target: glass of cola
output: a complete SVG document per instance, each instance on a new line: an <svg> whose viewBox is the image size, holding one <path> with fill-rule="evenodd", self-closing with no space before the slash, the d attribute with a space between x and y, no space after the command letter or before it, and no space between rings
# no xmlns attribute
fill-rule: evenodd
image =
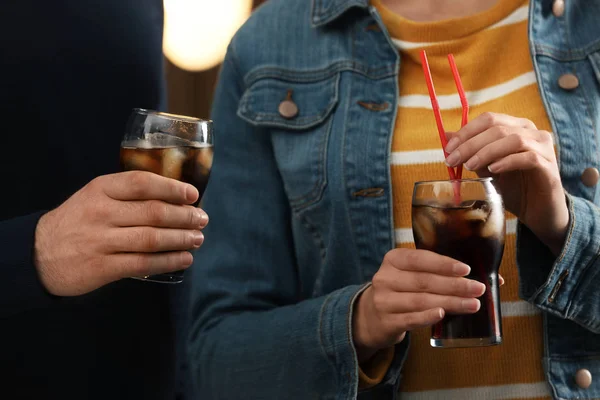
<svg viewBox="0 0 600 400"><path fill-rule="evenodd" d="M446 314L443 320L432 327L430 343L433 347L469 347L493 345L502 343L502 334L498 276L498 271L504 250L505 228L505 217L503 201L493 184L491 178L418 182L414 186L412 202L412 227L416 248L430 251L456 259L470 266L472 272L466 277L486 284L486 291L479 299L482 307L475 314L465 315Z"/></svg>
<svg viewBox="0 0 600 400"><path fill-rule="evenodd" d="M212 165L213 153L213 140L212 121L137 108L131 113L121 145L120 156L120 162L122 171L137 170L143 170L188 183L196 187L200 195L194 206L198 206L208 182ZM165 283L179 283L183 281L183 271L149 276L134 279Z"/></svg>

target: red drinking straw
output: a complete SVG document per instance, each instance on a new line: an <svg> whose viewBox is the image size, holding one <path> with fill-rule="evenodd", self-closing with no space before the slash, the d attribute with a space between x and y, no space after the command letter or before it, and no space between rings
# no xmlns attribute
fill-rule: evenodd
<svg viewBox="0 0 600 400"><path fill-rule="evenodd" d="M446 149L447 141L440 110L436 95L430 70L425 50L421 50L420 54L422 66L428 90L434 114L439 135L442 145L445 157L448 156ZM451 181L457 179L454 169L451 167L447 167Z"/></svg>
<svg viewBox="0 0 600 400"><path fill-rule="evenodd" d="M469 106L458 70L456 64L453 54L449 54L448 59L455 83L460 99L462 107L462 116L461 127L463 127L467 124L468 120ZM457 168L457 174L458 179L462 179L462 163Z"/></svg>

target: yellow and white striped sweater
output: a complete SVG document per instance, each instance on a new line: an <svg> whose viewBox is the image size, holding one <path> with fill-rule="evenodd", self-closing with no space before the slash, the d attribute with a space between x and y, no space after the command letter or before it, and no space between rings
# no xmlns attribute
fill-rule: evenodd
<svg viewBox="0 0 600 400"><path fill-rule="evenodd" d="M447 53L454 53L471 108L470 117L490 111L531 119L540 129L551 130L550 125L539 94L528 47L527 30L528 3L521 0L500 0L489 10L472 16L430 23L417 23L403 18L383 6L380 0L372 0L401 55L399 106L392 146L391 168L397 247L414 247L410 220L412 188L415 181L448 178L440 143L419 59L419 51L426 48L446 130L459 130L461 118L460 102L447 60ZM515 248L516 217L507 213L507 228L506 247L500 271L507 281L501 289L504 343L499 346L467 349L435 349L429 346L430 328L413 332L410 352L404 367L401 387L402 399L442 399L447 400L494 399L550 399L550 393L544 379L542 363L543 347L542 318L537 309L519 298ZM473 173L465 171L462 177L474 177Z"/></svg>

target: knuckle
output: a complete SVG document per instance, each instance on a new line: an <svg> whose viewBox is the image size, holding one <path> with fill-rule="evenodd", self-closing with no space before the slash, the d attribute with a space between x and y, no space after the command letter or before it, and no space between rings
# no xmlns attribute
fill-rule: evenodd
<svg viewBox="0 0 600 400"><path fill-rule="evenodd" d="M377 272L373 277L371 282L374 289L377 289L384 286L386 281L381 272Z"/></svg>
<svg viewBox="0 0 600 400"><path fill-rule="evenodd" d="M418 264L420 260L420 256L418 252L413 250L409 250L405 252L404 257L405 262L409 265L414 266L418 265Z"/></svg>
<svg viewBox="0 0 600 400"><path fill-rule="evenodd" d="M482 119L489 125L495 125L498 120L498 116L496 113L490 112L484 112L481 116Z"/></svg>
<svg viewBox="0 0 600 400"><path fill-rule="evenodd" d="M523 126L524 126L530 129L537 129L537 127L534 122L526 118L522 118L521 121Z"/></svg>
<svg viewBox="0 0 600 400"><path fill-rule="evenodd" d="M389 264L393 265L394 264L397 257L396 257L398 253L397 249L395 249L387 252L384 256L383 260L383 264Z"/></svg>
<svg viewBox="0 0 600 400"><path fill-rule="evenodd" d="M149 223L153 225L158 225L163 223L167 220L169 212L167 204L159 201L148 201L146 211L147 209L147 218Z"/></svg>
<svg viewBox="0 0 600 400"><path fill-rule="evenodd" d="M529 148L527 140L524 136L514 133L511 137L513 141L519 150L523 150Z"/></svg>
<svg viewBox="0 0 600 400"><path fill-rule="evenodd" d="M545 130L541 130L543 131L539 131L539 132L541 139L540 141L543 143L549 143L553 144L554 143L554 139L553 135L549 132Z"/></svg>
<svg viewBox="0 0 600 400"><path fill-rule="evenodd" d="M149 250L154 250L158 248L161 241L160 234L157 230L151 229L144 229L141 234L140 242L142 243L142 247Z"/></svg>
<svg viewBox="0 0 600 400"><path fill-rule="evenodd" d="M133 273L137 276L146 276L151 274L151 267L150 258L146 255L142 254L138 254L134 256L133 261L131 266Z"/></svg>
<svg viewBox="0 0 600 400"><path fill-rule="evenodd" d="M150 182L149 181L150 178L149 173L142 171L131 171L130 174L128 185L130 192L135 196L140 196L144 194Z"/></svg>
<svg viewBox="0 0 600 400"><path fill-rule="evenodd" d="M97 221L107 221L113 217L113 210L111 206L105 202L98 202L95 206L93 212L89 215Z"/></svg>
<svg viewBox="0 0 600 400"><path fill-rule="evenodd" d="M541 159L538 153L531 151L526 153L529 163L533 165L541 165Z"/></svg>
<svg viewBox="0 0 600 400"><path fill-rule="evenodd" d="M430 288L430 284L429 279L421 274L418 274L414 276L414 287L419 291L426 291Z"/></svg>
<svg viewBox="0 0 600 400"><path fill-rule="evenodd" d="M83 191L95 193L98 192L102 192L107 180L106 176L100 176L91 180L83 189Z"/></svg>
<svg viewBox="0 0 600 400"><path fill-rule="evenodd" d="M416 295L412 296L410 300L410 305L413 310L421 310L425 308L426 308L426 300L424 296L420 295Z"/></svg>
<svg viewBox="0 0 600 400"><path fill-rule="evenodd" d="M449 284L451 291L452 294L459 295L468 293L468 280L464 278L451 278L450 280L450 284Z"/></svg>
<svg viewBox="0 0 600 400"><path fill-rule="evenodd" d="M509 127L505 126L498 126L494 128L494 129L498 137L503 138L504 138L511 135L512 133L511 129Z"/></svg>

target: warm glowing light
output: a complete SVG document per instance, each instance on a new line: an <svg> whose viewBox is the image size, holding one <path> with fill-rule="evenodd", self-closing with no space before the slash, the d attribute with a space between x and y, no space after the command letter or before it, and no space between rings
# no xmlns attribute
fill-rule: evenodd
<svg viewBox="0 0 600 400"><path fill-rule="evenodd" d="M174 64L180 68L191 71L197 71L209 69L221 63L225 55L227 46L235 32L246 20L251 13L252 5L252 0L164 0L165 19L163 45L163 51L166 57Z"/></svg>

